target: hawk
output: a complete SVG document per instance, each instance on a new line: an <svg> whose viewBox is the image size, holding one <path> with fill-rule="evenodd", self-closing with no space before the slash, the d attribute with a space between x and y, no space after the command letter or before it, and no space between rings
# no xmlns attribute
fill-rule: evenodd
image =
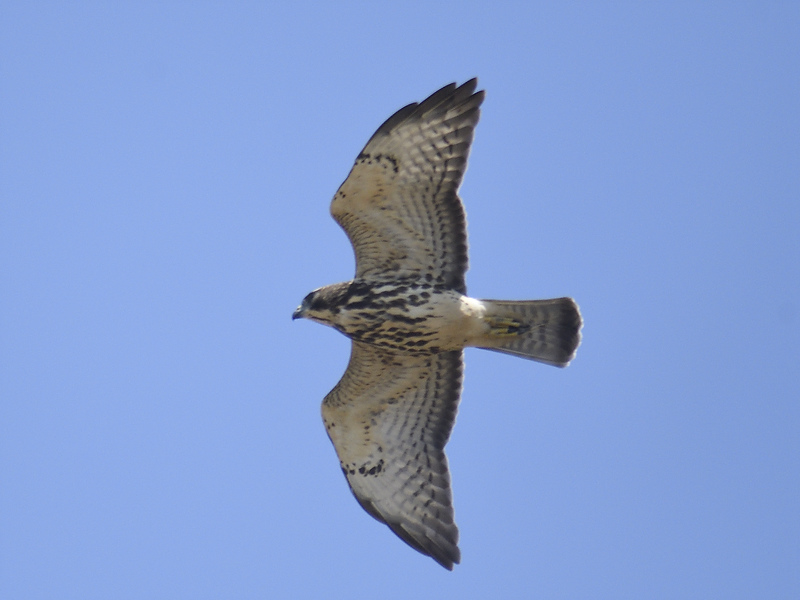
<svg viewBox="0 0 800 600"><path fill-rule="evenodd" d="M460 559L447 458L443 452L454 424L462 386L463 348L469 346L493 350L560 367L568 365L579 345L582 320L576 303L570 298L530 301L477 300L466 296L465 274L468 264L465 212L458 194L484 95L474 78L459 87L450 83L422 102L403 107L381 125L358 156L352 170L333 198L330 213L348 235L356 256L356 274L352 281L322 287L309 293L292 315L332 326L353 340L350 359L343 377L322 402L322 418L350 487L360 505L412 547L450 570Z"/></svg>

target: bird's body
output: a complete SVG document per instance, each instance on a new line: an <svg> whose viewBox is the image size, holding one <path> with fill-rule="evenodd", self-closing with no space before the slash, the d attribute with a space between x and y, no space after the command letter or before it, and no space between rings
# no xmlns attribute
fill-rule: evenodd
<svg viewBox="0 0 800 600"><path fill-rule="evenodd" d="M460 396L463 367L463 348L471 346L500 351L557 366L567 366L580 342L581 317L575 302L570 298L530 301L477 300L466 296L467 244L465 215L457 190L463 175L484 92L475 92L477 82L473 79L460 87L450 84L421 103L402 108L379 128L359 155L351 172L334 197L330 211L349 236L356 254L356 276L352 281L319 288L308 295L294 314L334 327L353 340L350 362L342 379L323 401L323 419L351 489L361 505L411 546L450 569L460 560L445 446L453 426Z"/></svg>
<svg viewBox="0 0 800 600"><path fill-rule="evenodd" d="M318 290L316 296L330 302L330 308L318 308L309 318L334 327L352 339L384 348L401 352L419 354L461 349L478 339L487 327L479 320L485 308L479 302L443 286L411 278L391 281L357 279L347 283L337 284Z"/></svg>
<svg viewBox="0 0 800 600"><path fill-rule="evenodd" d="M541 301L507 301L477 300L441 285L413 278L390 280L358 279L314 290L305 317L333 327L356 341L407 354L426 354L477 347L524 355L528 358L562 366L568 361L577 338L565 334L572 330L577 334L580 323L576 304L569 298ZM505 348L512 341L517 342L527 338L542 341L542 348L532 352L513 352ZM537 315L525 317L522 309L537 311Z"/></svg>

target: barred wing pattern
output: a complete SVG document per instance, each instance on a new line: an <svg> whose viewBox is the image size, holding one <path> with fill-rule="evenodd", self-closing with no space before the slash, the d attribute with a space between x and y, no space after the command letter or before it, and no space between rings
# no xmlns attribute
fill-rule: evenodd
<svg viewBox="0 0 800 600"><path fill-rule="evenodd" d="M384 522L402 539L417 550L432 557L448 570L460 561L458 530L454 522L449 470L444 448L453 427L461 390L463 364L461 351L424 355L400 354L353 340L350 362L344 376L323 402L322 413L326 429L339 457L342 469L355 496L363 508L378 520Z"/></svg>
<svg viewBox="0 0 800 600"><path fill-rule="evenodd" d="M345 230L356 252L356 278L400 278L408 276L424 277L429 281L442 284L466 294L464 277L468 264L465 214L457 192L465 172L470 147L484 97L484 91L476 93L477 80L473 79L457 88L454 83L444 87L419 104L410 104L393 115L377 130L359 155L348 177L338 190L331 204L331 215Z"/></svg>

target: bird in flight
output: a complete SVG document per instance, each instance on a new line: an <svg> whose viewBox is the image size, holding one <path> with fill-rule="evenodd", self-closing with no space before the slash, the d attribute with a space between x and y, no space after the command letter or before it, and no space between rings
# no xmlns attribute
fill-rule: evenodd
<svg viewBox="0 0 800 600"><path fill-rule="evenodd" d="M330 212L348 236L357 258L354 280L318 288L307 295L292 315L332 326L353 340L350 359L343 377L322 402L322 418L350 487L360 505L412 547L451 571L460 560L448 465L444 450L453 426L461 393L464 347L480 347L564 368L571 361L579 344L582 321L577 304L570 298L528 301L477 300L466 296L465 274L468 264L465 212L458 194L484 95L474 78L460 86L447 85L422 102L403 107L381 125L358 156L352 170L333 198Z"/></svg>

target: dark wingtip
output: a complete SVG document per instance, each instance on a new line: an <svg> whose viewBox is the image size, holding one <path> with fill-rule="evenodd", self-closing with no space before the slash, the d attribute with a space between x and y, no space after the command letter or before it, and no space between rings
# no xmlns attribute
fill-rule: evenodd
<svg viewBox="0 0 800 600"><path fill-rule="evenodd" d="M419 103L412 103L400 109L387 119L376 131L371 137L367 145L373 140L390 132L406 120L416 115L421 115L437 109L446 105L448 109L453 106L470 101L475 109L482 104L485 96L485 90L475 92L478 81L476 76L459 86L454 82L444 86ZM477 117L473 120L477 122Z"/></svg>

